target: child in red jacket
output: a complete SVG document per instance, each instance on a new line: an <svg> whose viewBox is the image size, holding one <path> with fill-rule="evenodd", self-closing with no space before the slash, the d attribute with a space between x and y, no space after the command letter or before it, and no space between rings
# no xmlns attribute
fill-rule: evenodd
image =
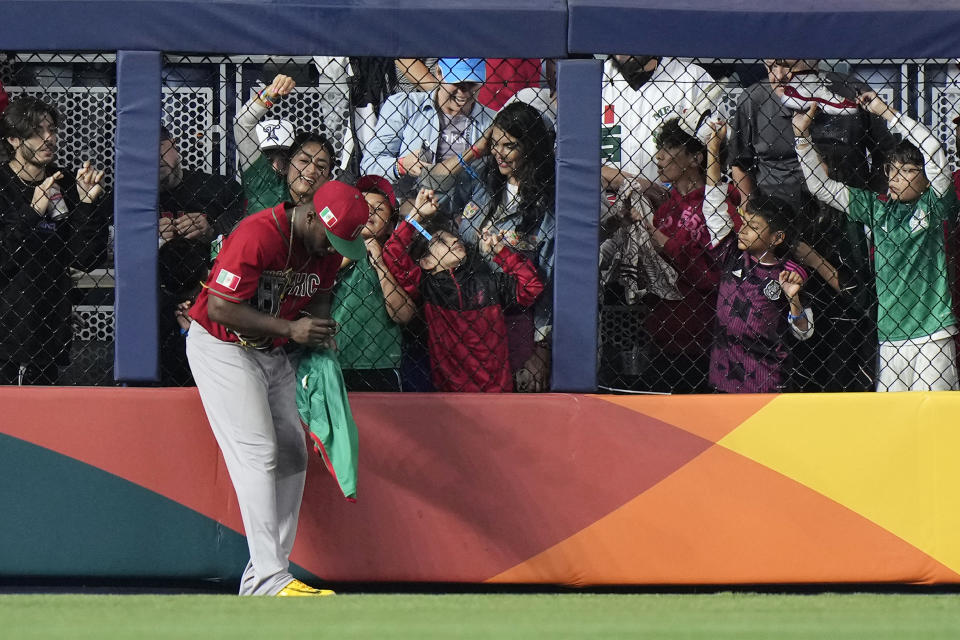
<svg viewBox="0 0 960 640"><path fill-rule="evenodd" d="M423 256L416 262L408 252L416 237L417 231L413 224L428 220L437 211L437 199L432 190L421 190L417 196L413 215L398 225L384 246L382 258L398 282L413 299L423 299L433 382L440 391L507 392L513 390L503 309L509 305L530 307L543 290L543 284L531 262L504 245L502 234L485 233L479 244L481 253L491 254L498 269L491 268L483 256L466 248L458 237L446 230L436 230L430 238Z"/></svg>

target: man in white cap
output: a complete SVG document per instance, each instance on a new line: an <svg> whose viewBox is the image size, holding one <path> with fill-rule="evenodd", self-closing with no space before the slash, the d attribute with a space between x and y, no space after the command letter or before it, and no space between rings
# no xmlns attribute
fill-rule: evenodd
<svg viewBox="0 0 960 640"><path fill-rule="evenodd" d="M234 132L247 212L254 213L288 199L286 174L288 161L287 152L293 144L296 133L294 125L289 120L277 119L261 120L275 104L291 93L296 84L292 77L278 74L268 86L256 92L239 111L234 121Z"/></svg>
<svg viewBox="0 0 960 640"><path fill-rule="evenodd" d="M240 595L323 596L334 592L313 588L293 578L289 571L289 556L293 548L307 467L307 448L297 409L294 369L282 347L288 340L313 348L330 346L338 326L330 317L330 294L342 257L358 260L367 257L361 234L369 218L368 204L356 188L330 180L317 187L311 200L295 205L285 202L245 218L225 241L209 277L190 312L192 321L187 340L187 354L209 422L219 445L237 495L251 556L241 579Z"/></svg>

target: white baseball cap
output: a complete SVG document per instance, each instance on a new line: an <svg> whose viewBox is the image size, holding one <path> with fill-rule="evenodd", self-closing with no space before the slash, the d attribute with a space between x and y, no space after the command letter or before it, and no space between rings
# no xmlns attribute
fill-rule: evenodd
<svg viewBox="0 0 960 640"><path fill-rule="evenodd" d="M256 124L256 132L260 150L267 150L280 148L287 149L291 147L294 141L295 135L295 129L292 123L286 120L280 119L267 119Z"/></svg>

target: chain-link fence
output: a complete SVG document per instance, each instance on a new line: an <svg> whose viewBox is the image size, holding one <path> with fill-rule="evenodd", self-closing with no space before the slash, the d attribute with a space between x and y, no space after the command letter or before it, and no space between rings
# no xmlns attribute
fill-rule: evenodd
<svg viewBox="0 0 960 640"><path fill-rule="evenodd" d="M2 243L0 305L4 331L0 343L0 384L112 384L113 278L109 239L112 216L113 148L115 125L115 66L113 56L10 53L0 56L0 76L7 104L0 122L0 160L0 239Z"/></svg>
<svg viewBox="0 0 960 640"><path fill-rule="evenodd" d="M343 264L333 292L333 316L339 322L338 352L349 388L356 390L528 391L547 389L551 319L547 292L552 266L554 109L541 86L543 76L541 60L400 59L312 57L203 59L169 56L165 59L160 205L161 365L163 384L190 382L183 346L184 303L192 299L223 239L241 218L282 202L305 203L324 181L335 178L361 187L372 214L365 231L370 258ZM521 89L533 92L530 99L547 97L548 117L525 103L503 109L496 128L497 110Z"/></svg>
<svg viewBox="0 0 960 640"><path fill-rule="evenodd" d="M599 350L601 387L641 392L694 392L847 391L957 388L952 286L955 250L956 198L952 171L956 168L957 65L938 61L696 60L611 55L604 63L603 102L604 206Z"/></svg>
<svg viewBox="0 0 960 640"><path fill-rule="evenodd" d="M602 207L599 387L640 392L827 391L956 387L953 310L954 195L946 186L955 167L956 66L946 61L687 60L641 56L605 57L601 121ZM187 309L224 239L243 217L282 202L301 202L326 179L360 185L371 208L369 259L343 267L333 295L341 362L351 390L546 390L549 386L552 310L556 85L551 61L465 58L201 57L167 54L164 59L158 220L161 384L190 384L183 346ZM4 117L7 145L4 215L5 270L4 312L10 331L4 355L6 383L112 384L113 294L110 228L116 120L114 56L12 53L0 60L0 80L16 107ZM30 163L32 132L46 149L37 104L51 106L56 126L56 154L49 161ZM61 219L50 198L37 203L38 185L55 170L69 214ZM9 134L31 111L22 107L32 98L39 115L19 136ZM27 206L34 210L33 230L17 227ZM104 176L80 170L88 159Z"/></svg>

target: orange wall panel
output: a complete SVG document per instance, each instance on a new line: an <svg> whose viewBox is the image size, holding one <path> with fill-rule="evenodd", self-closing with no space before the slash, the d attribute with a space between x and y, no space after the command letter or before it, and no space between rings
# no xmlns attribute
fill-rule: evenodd
<svg viewBox="0 0 960 640"><path fill-rule="evenodd" d="M949 531L960 504L949 488L955 477L948 453L956 443L948 422L935 416L957 415L960 393L889 394L645 397L573 395L355 394L350 398L361 436L358 503L346 502L316 456L311 462L294 562L325 579L348 581L529 582L573 585L824 582L960 582L960 546ZM194 389L82 389L0 388L4 411L0 432L83 462L155 492L240 532L242 528L233 491ZM872 473L852 472L842 460L869 460ZM873 478L894 478L900 494L884 485L882 497ZM865 434L883 434L889 446L863 444ZM910 495L927 495L919 508L911 505Z"/></svg>

